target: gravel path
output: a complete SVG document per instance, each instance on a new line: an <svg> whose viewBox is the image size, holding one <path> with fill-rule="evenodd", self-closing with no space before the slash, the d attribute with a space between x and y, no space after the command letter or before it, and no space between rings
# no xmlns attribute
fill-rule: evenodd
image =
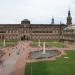
<svg viewBox="0 0 75 75"><path fill-rule="evenodd" d="M21 48L20 55L20 57L17 62L14 66L13 70L11 74L12 75L23 75L24 74L25 66L28 56L28 51L29 53L28 49L29 51L29 43L31 42L25 42L27 41L23 42L20 42L19 48L20 47Z"/></svg>
<svg viewBox="0 0 75 75"><path fill-rule="evenodd" d="M20 55L17 55L17 52L19 52L19 49L16 49L16 46L12 51L9 57L7 57L9 58L5 60L3 64L3 65L0 66L0 75L10 75L11 72L14 65L15 63L16 65L16 62Z"/></svg>

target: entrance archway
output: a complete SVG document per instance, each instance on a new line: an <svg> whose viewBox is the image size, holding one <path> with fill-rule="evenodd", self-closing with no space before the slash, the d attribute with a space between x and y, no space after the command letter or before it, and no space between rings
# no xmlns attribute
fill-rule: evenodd
<svg viewBox="0 0 75 75"><path fill-rule="evenodd" d="M25 40L25 35L21 37L21 40Z"/></svg>
<svg viewBox="0 0 75 75"><path fill-rule="evenodd" d="M30 40L27 38L29 37L25 35L21 37L21 40Z"/></svg>

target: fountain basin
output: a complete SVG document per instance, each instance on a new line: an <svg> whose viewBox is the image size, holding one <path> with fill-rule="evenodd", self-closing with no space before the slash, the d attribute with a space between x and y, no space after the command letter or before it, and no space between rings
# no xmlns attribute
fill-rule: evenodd
<svg viewBox="0 0 75 75"><path fill-rule="evenodd" d="M46 52L47 53L43 54L43 50L39 50L41 51L34 51L30 52L29 57L33 59L38 59L49 58L59 55L61 52L57 50L46 50Z"/></svg>

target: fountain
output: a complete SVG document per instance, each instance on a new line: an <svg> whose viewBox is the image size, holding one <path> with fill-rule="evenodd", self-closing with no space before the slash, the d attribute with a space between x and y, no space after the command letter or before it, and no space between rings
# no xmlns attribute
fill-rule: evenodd
<svg viewBox="0 0 75 75"><path fill-rule="evenodd" d="M45 43L44 41L43 46L43 54L46 54Z"/></svg>
<svg viewBox="0 0 75 75"><path fill-rule="evenodd" d="M46 45L45 45L47 43L43 42L43 46L42 49L41 48L38 48L38 50L37 51L31 51L29 55L29 58L32 58L32 59L43 59L43 58L50 58L59 55L61 52L57 50L49 50L45 47ZM38 45L40 46L40 43ZM40 42L40 41L39 41Z"/></svg>

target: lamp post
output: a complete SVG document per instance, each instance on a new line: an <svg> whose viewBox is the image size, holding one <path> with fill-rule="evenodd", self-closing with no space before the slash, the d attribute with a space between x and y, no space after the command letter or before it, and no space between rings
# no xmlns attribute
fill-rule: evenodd
<svg viewBox="0 0 75 75"><path fill-rule="evenodd" d="M30 56L29 54L30 58L30 75L32 75L32 65L31 58L32 60L31 55L31 49L29 49L30 54L29 52Z"/></svg>
<svg viewBox="0 0 75 75"><path fill-rule="evenodd" d="M31 75L32 75L32 61L31 63Z"/></svg>

